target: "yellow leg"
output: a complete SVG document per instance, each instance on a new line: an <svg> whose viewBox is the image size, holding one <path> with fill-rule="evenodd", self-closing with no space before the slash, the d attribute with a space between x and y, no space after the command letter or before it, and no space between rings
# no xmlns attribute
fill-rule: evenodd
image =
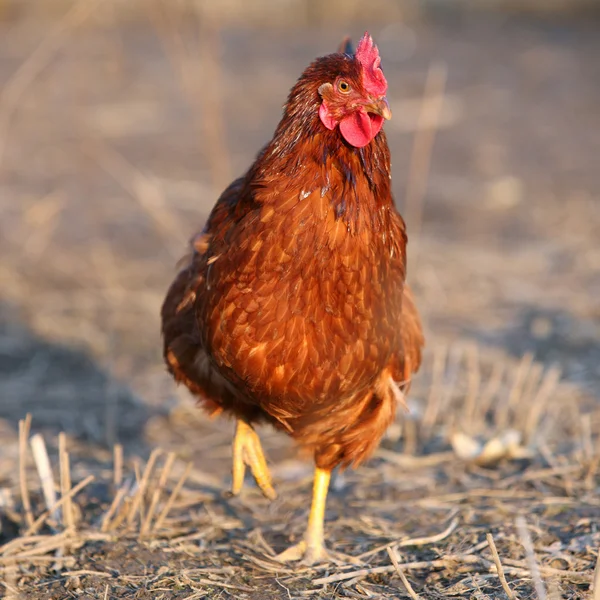
<svg viewBox="0 0 600 600"><path fill-rule="evenodd" d="M268 498L272 500L276 498L276 493L272 486L271 477L261 445L259 437L251 426L242 420L238 420L233 445L233 474L232 493L235 495L239 494L242 488L243 484L246 466L249 466L256 482L264 495Z"/></svg>
<svg viewBox="0 0 600 600"><path fill-rule="evenodd" d="M277 556L277 560L286 561L302 560L305 564L313 564L317 562L325 562L329 557L324 545L324 521L326 501L330 480L331 472L317 467L315 471L312 502L309 515L308 526L303 540L297 544L289 548Z"/></svg>

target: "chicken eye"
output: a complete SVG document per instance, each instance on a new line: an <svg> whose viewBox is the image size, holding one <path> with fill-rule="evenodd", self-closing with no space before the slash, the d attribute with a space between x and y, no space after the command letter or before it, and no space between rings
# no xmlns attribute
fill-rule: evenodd
<svg viewBox="0 0 600 600"><path fill-rule="evenodd" d="M344 93L348 93L350 91L350 87L349 83L343 80L340 80L338 84L338 88L340 92Z"/></svg>

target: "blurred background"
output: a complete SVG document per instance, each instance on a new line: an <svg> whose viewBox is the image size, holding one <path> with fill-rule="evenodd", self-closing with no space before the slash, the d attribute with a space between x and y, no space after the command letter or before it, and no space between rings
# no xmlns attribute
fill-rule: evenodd
<svg viewBox="0 0 600 600"><path fill-rule="evenodd" d="M476 349L481 362L536 360L546 366L556 363L569 386L593 402L600 398L600 13L597 2L578 0L401 1L229 0L223 2L162 0L0 0L0 481L14 481L18 419L31 412L35 431L66 432L79 456L99 456L116 442L124 443L126 454L145 454L157 444L196 459L210 448L213 468L229 466L229 423L207 421L184 390L176 390L162 365L158 310L191 234L201 228L221 189L244 170L272 134L291 85L314 57L332 52L347 32L357 39L368 28L379 45L388 82L393 119L385 126L392 152L395 198L408 223L410 241L409 274L428 333L428 356L439 345L463 344ZM420 382L432 379L428 357Z"/></svg>

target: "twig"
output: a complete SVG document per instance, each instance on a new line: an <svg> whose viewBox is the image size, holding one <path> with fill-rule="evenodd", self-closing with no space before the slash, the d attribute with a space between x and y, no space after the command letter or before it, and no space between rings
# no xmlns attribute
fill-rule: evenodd
<svg viewBox="0 0 600 600"><path fill-rule="evenodd" d="M156 461L162 450L157 448L152 451L145 468L141 479L138 484L138 488L132 504L131 508L127 517L127 522L128 526L131 526L141 506L149 481L153 469Z"/></svg>
<svg viewBox="0 0 600 600"><path fill-rule="evenodd" d="M67 499L72 498L82 489L96 478L92 475L89 476L71 489L67 496L60 499L53 507L55 510L61 507ZM26 535L30 535L35 534L44 523L50 514L49 509L39 516L29 529L27 530Z"/></svg>
<svg viewBox="0 0 600 600"><path fill-rule="evenodd" d="M547 595L545 587L540 574L540 569L536 559L532 540L524 518L520 515L516 520L516 524L517 530L526 554L527 561L538 599L539 600L546 600Z"/></svg>
<svg viewBox="0 0 600 600"><path fill-rule="evenodd" d="M101 0L78 0L66 13L55 28L49 32L37 47L19 67L6 84L0 95L0 165L1 167L8 140L8 133L11 121L18 108L25 93L35 80L51 61L62 45L67 34L81 24L89 17Z"/></svg>
<svg viewBox="0 0 600 600"><path fill-rule="evenodd" d="M379 552L391 546L395 548L404 547L418 546L432 544L441 541L446 538L455 530L458 525L458 519L453 519L447 528L438 534L430 536L406 539L392 544L388 543L382 546L375 548L357 556L357 560L362 560Z"/></svg>
<svg viewBox="0 0 600 600"><path fill-rule="evenodd" d="M404 540L394 544L394 547L400 547L417 546L433 544L446 538L455 530L459 523L458 519L454 518L446 529L438 534L423 537Z"/></svg>
<svg viewBox="0 0 600 600"><path fill-rule="evenodd" d="M31 423L31 414L27 413L26 418L19 421L19 472L21 499L25 515L26 522L29 528L33 525L34 519L31 507L26 473L27 461L27 443L29 435Z"/></svg>
<svg viewBox="0 0 600 600"><path fill-rule="evenodd" d="M421 597L415 592L400 566L396 554L396 549L391 547L387 547L387 552L392 562L394 567L400 578L406 590L410 597L414 600L421 600Z"/></svg>
<svg viewBox="0 0 600 600"><path fill-rule="evenodd" d="M52 517L57 520L58 510L55 508L56 504L56 494L54 478L51 467L44 439L41 434L36 434L31 438L30 443L34 459L38 472L47 509L52 512Z"/></svg>
<svg viewBox="0 0 600 600"><path fill-rule="evenodd" d="M159 516L156 520L152 531L159 531L164 521L172 507L184 484L192 469L193 464L190 461L187 465L185 470L172 492L165 506Z"/></svg>
<svg viewBox="0 0 600 600"><path fill-rule="evenodd" d="M72 500L68 495L71 489L70 463L69 456L66 447L66 436L62 431L59 435L60 476L61 482L61 497L65 498L65 502L63 512L63 525L69 529L73 529L75 525Z"/></svg>
<svg viewBox="0 0 600 600"><path fill-rule="evenodd" d="M509 600L519 600L515 594L510 588L507 581L493 537L491 533L487 533L486 537L488 545L492 554L493 559L496 566L497 574L503 588Z"/></svg>
<svg viewBox="0 0 600 600"><path fill-rule="evenodd" d="M151 521L156 509L161 494L165 486L176 456L175 452L170 452L167 457L160 476L158 484L153 494L152 500L145 519L140 530L140 535L145 535L150 531Z"/></svg>

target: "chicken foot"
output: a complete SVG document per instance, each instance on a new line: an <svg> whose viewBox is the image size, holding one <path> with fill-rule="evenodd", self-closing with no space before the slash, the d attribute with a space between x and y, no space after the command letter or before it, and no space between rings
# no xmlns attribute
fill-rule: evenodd
<svg viewBox="0 0 600 600"><path fill-rule="evenodd" d="M258 486L261 490L264 496L271 500L275 499L277 495L272 485L271 475L269 471L259 438L252 426L238 418L233 445L233 471L232 494L237 496L242 490L246 466L249 466L253 476Z"/></svg>
<svg viewBox="0 0 600 600"><path fill-rule="evenodd" d="M288 561L301 561L305 564L310 565L320 562L326 562L332 558L326 549L324 543L324 522L326 501L331 475L331 471L316 467L313 486L313 495L307 529L303 540L276 556L276 559L283 562Z"/></svg>

